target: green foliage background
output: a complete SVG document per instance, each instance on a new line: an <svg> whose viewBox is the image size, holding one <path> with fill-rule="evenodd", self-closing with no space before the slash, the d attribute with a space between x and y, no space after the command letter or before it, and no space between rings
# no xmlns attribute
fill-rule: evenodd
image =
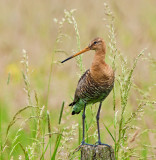
<svg viewBox="0 0 156 160"><path fill-rule="evenodd" d="M101 0L97 1L71 1L56 0L38 1L15 1L8 0L0 2L0 78L0 140L1 152L0 159L79 159L79 152L74 152L76 147L81 143L81 115L75 116L71 116L71 109L67 106L72 100L77 83L80 76L91 64L94 55L94 51L88 52L82 56L72 60L62 65L60 61L77 51L87 46L92 39L98 36L105 39L107 46L107 54L106 61L114 67L116 71L116 79L115 88L103 104L100 123L103 142L112 145L116 152L116 156L120 159L156 159L156 115L156 107L155 103L156 91L156 44L156 4L155 0L145 1L147 0L127 1L119 0L105 1ZM88 106L87 113L87 134L86 139L88 143L95 143L97 139L96 124L95 117L97 110L98 104L92 106ZM136 58L141 53L140 57L135 67Z"/></svg>

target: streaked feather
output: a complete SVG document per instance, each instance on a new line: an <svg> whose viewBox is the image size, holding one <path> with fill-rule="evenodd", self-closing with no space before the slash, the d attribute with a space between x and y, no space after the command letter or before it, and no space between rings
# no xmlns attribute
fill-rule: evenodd
<svg viewBox="0 0 156 160"><path fill-rule="evenodd" d="M91 75L90 70L87 70L81 77L78 83L77 88L75 92L74 101L69 105L72 106L73 106L73 110L72 114L76 114L80 113L80 112L83 108L85 104L89 104L93 103L93 104L97 102L103 101L108 95L112 89L113 88L114 80L109 84L108 82L110 81L104 81L100 83L99 81L99 83L94 80Z"/></svg>

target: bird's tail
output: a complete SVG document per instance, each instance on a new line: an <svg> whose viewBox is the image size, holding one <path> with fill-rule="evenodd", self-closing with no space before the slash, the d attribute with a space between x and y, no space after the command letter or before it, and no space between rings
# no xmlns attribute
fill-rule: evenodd
<svg viewBox="0 0 156 160"><path fill-rule="evenodd" d="M69 106L73 106L77 103L75 102L73 102L69 104Z"/></svg>
<svg viewBox="0 0 156 160"><path fill-rule="evenodd" d="M73 106L72 113L72 115L77 114L79 114L85 105L85 102L80 99L81 100L76 101L78 102L73 102L70 104L69 105L69 106Z"/></svg>

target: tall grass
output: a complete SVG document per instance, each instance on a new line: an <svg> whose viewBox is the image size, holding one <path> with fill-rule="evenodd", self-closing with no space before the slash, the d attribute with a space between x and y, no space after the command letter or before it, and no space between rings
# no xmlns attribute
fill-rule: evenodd
<svg viewBox="0 0 156 160"><path fill-rule="evenodd" d="M104 2L105 10L105 14L106 18L104 19L108 22L107 26L109 34L108 35L109 41L109 46L110 57L109 57L112 62L112 66L114 70L118 69L117 73L116 74L116 81L113 90L113 94L114 116L114 135L112 134L107 126L105 126L106 129L111 136L115 144L114 143L115 149L115 155L116 159L129 159L134 156L134 152L136 157L137 154L136 149L132 147L129 147L131 143L137 139L139 132L138 127L134 125L133 127L132 124L133 122L138 120L141 115L138 113L144 113L144 108L147 106L156 104L156 101L150 101L146 99L142 103L142 99L138 100L139 102L138 106L135 112L133 112L129 114L127 114L129 110L127 107L128 107L128 101L130 97L130 92L134 85L136 89L137 89L141 90L134 84L133 75L134 72L137 64L139 60L144 54L146 49L143 49L134 60L131 69L129 66L127 58L125 58L116 45L116 37L115 33L114 20L115 18L111 10L108 5ZM117 108L116 103L117 88L119 89L120 93L120 108ZM146 152L142 157L138 155L139 159L143 159L147 158L147 151L146 149L142 152ZM129 139L130 135L131 134L134 136L131 136L131 140ZM143 91L141 91L141 94L146 93ZM133 133L130 132L132 131Z"/></svg>
<svg viewBox="0 0 156 160"><path fill-rule="evenodd" d="M2 153L3 149L2 144L3 143L2 140L2 115L1 106L0 108L0 157L2 160Z"/></svg>
<svg viewBox="0 0 156 160"><path fill-rule="evenodd" d="M5 140L1 142L1 160L4 157L10 159L14 159L15 154L17 149L22 149L25 159L44 159L49 147L50 152L49 153L52 160L54 160L57 154L60 144L63 133L65 129L60 126L64 108L64 103L63 101L58 122L58 132L53 132L52 134L51 121L50 114L48 110L48 101L50 92L51 80L53 74L54 58L57 51L58 53L58 45L63 39L63 38L69 36L61 31L65 23L68 23L73 25L76 35L78 50L80 50L80 36L78 30L76 21L73 15L74 10L69 11L65 10L64 12L64 16L61 21L58 22L58 34L56 38L51 56L51 61L49 77L47 89L47 97L45 102L45 106L40 106L38 96L36 91L32 89L30 77L31 72L29 68L29 63L27 51L23 50L23 59L20 61L23 65L23 69L22 74L25 86L24 89L27 95L27 106L22 108L16 113L7 127L6 136ZM23 144L20 139L24 131L24 126L29 126L31 134L29 136L27 144ZM20 126L15 134L14 138L11 141L11 145L7 145L10 140L9 137L12 128L19 119L20 121ZM83 72L82 57L77 58L77 64L79 67L81 72ZM22 120L19 116L24 112L29 113L28 118ZM52 147L53 142L51 140L53 135L57 134L55 144L53 148ZM50 137L47 142L47 136ZM23 156L19 155L19 159ZM73 130L71 134L72 136ZM8 155L5 153L9 153ZM57 19L54 20L57 21ZM63 140L66 141L68 140Z"/></svg>
<svg viewBox="0 0 156 160"><path fill-rule="evenodd" d="M60 112L54 126L51 125L55 118L51 116L49 109L49 101L52 78L55 76L53 71L54 65L58 65L58 63L54 63L56 53L60 53L59 44L64 41L70 36L70 33L64 33L63 28L67 25L74 29L75 36L77 44L77 50L81 50L81 44L79 31L77 22L74 16L75 9L69 11L65 10L64 15L61 20L54 19L58 26L58 31L51 55L51 60L49 68L49 75L45 101L45 105L41 105L38 93L33 88L30 75L33 74L30 69L27 51L23 50L23 57L21 62L23 65L22 73L24 85L24 89L27 96L27 105L17 111L8 125L6 132L5 139L2 138L1 132L2 130L0 120L0 131L1 159L22 159L31 160L42 159L40 160L49 159L53 160L56 159L80 159L80 152L76 152L75 148L77 148L81 141L82 135L81 118L76 122L69 123L70 108L66 108L66 104L63 99L62 106L60 106ZM116 159L131 159L131 157L136 157L139 159L156 158L153 151L151 151L155 146L142 143L142 138L149 133L156 133L156 130L152 129L145 129L138 126L139 120L144 116L146 107L153 108L156 103L156 101L149 98L145 95L149 94L137 86L134 82L134 75L135 69L139 60L147 60L155 67L155 60L150 57L144 58L145 50L141 51L134 60L132 65L129 65L128 61L120 51L117 46L115 31L115 17L107 4L104 5L106 25L108 32L108 53L112 66L116 73L116 79L112 95L112 109L115 115L111 115L113 120L113 125L109 127L104 123L105 128L112 139L115 152ZM95 131L95 117L97 110L93 106L89 106L87 110L86 131L87 131L86 142L90 143L97 139L97 131ZM133 112L129 107L129 101L132 90L139 93L137 104L137 106ZM76 58L76 63L82 75L85 70L82 61L82 55ZM61 50L61 52L66 53L66 51ZM0 111L0 119L1 117L1 109ZM148 148L152 148L149 152ZM8 78L8 84L10 78Z"/></svg>

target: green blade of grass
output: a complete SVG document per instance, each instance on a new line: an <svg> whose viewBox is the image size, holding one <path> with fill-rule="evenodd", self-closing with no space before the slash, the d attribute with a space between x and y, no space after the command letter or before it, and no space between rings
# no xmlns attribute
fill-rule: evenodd
<svg viewBox="0 0 156 160"><path fill-rule="evenodd" d="M79 134L78 145L81 144L81 132L82 134L81 129L81 123L79 121Z"/></svg>
<svg viewBox="0 0 156 160"><path fill-rule="evenodd" d="M53 154L51 158L51 160L55 160L55 157L60 143L62 137L62 133L63 131L62 129L61 134L60 133L57 137L56 143Z"/></svg>
<svg viewBox="0 0 156 160"><path fill-rule="evenodd" d="M10 81L11 74L9 72L8 74L7 85L9 85Z"/></svg>
<svg viewBox="0 0 156 160"><path fill-rule="evenodd" d="M106 129L112 138L115 143L115 138L114 137L108 128L104 123L103 121L103 124Z"/></svg>
<svg viewBox="0 0 156 160"><path fill-rule="evenodd" d="M60 143L62 136L63 129L59 135L57 135L54 151L53 154L51 158L51 160L55 160L55 157ZM64 102L63 100L60 112L60 114L58 123L60 126L61 122L61 121L63 113L64 106Z"/></svg>
<svg viewBox="0 0 156 160"><path fill-rule="evenodd" d="M147 147L144 146L141 154L143 159L146 160L147 160L147 155L148 151Z"/></svg>
<svg viewBox="0 0 156 160"><path fill-rule="evenodd" d="M40 159L41 160L43 159L44 155L47 150L50 143L50 138L47 145L48 146L46 146L44 151L41 156Z"/></svg>
<svg viewBox="0 0 156 160"><path fill-rule="evenodd" d="M61 124L62 114L63 114L64 104L64 100L61 107L61 109L59 119L58 124Z"/></svg>
<svg viewBox="0 0 156 160"><path fill-rule="evenodd" d="M29 160L29 157L27 152L24 148L21 143L18 143L21 148L23 151L25 156L25 160Z"/></svg>

